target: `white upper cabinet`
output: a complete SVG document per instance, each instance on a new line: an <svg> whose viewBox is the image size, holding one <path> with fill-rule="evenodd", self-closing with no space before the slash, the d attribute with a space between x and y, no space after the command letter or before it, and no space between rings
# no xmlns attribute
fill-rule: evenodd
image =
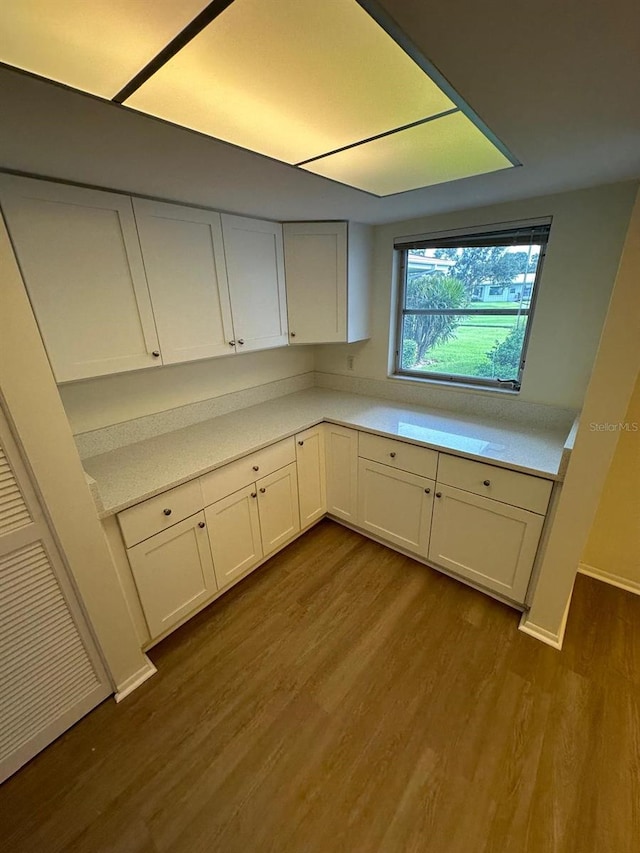
<svg viewBox="0 0 640 853"><path fill-rule="evenodd" d="M155 366L162 363L130 197L60 184L2 175L0 182L0 200L17 257L55 376L61 382Z"/></svg>
<svg viewBox="0 0 640 853"><path fill-rule="evenodd" d="M225 355L235 350L220 215L216 212L134 198L133 203L147 279L151 296L163 363L167 364Z"/></svg>
<svg viewBox="0 0 640 853"><path fill-rule="evenodd" d="M288 344L286 299L283 255L282 226L277 223L222 214L222 225L236 348L238 352L283 346Z"/></svg>
<svg viewBox="0 0 640 853"><path fill-rule="evenodd" d="M290 344L305 344L358 341L370 337L370 229L365 226L347 222L309 222L305 223L286 223L283 227Z"/></svg>

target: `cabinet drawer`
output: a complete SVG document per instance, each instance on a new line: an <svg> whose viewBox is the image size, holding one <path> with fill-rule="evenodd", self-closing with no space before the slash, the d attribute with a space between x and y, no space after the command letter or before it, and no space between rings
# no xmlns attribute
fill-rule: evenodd
<svg viewBox="0 0 640 853"><path fill-rule="evenodd" d="M547 508L552 486L550 481L537 477L462 458L441 454L438 469L438 482L541 514L545 514Z"/></svg>
<svg viewBox="0 0 640 853"><path fill-rule="evenodd" d="M130 547L153 535L162 531L202 509L203 505L200 485L197 479L174 488L118 514L118 520L126 546Z"/></svg>
<svg viewBox="0 0 640 853"><path fill-rule="evenodd" d="M408 443L367 433L359 432L359 456L428 478L435 479L438 459L438 453L430 449L416 446Z"/></svg>
<svg viewBox="0 0 640 853"><path fill-rule="evenodd" d="M207 474L200 478L205 507L244 487L264 476L296 460L294 437L292 437L250 454L244 457Z"/></svg>

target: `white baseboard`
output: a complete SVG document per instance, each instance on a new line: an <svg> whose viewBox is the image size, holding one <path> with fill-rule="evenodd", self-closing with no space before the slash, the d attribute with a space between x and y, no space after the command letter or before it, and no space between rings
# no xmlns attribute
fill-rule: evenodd
<svg viewBox="0 0 640 853"><path fill-rule="evenodd" d="M564 630L556 634L548 631L532 623L527 620L526 612L522 617L519 626L520 631L531 636L540 641L558 650L562 648Z"/></svg>
<svg viewBox="0 0 640 853"><path fill-rule="evenodd" d="M631 580L615 574L604 571L588 564L580 563L578 570L580 573L594 578L634 594L640 595L640 582Z"/></svg>
<svg viewBox="0 0 640 853"><path fill-rule="evenodd" d="M561 650L563 643L573 591L573 587L571 593L567 602L563 616L557 633L552 632L528 620L528 612L523 613L519 626L519 630L558 650Z"/></svg>
<svg viewBox="0 0 640 853"><path fill-rule="evenodd" d="M121 701L157 672L156 668L149 658L145 655L146 662L144 667L139 670L123 682L114 697L117 704Z"/></svg>

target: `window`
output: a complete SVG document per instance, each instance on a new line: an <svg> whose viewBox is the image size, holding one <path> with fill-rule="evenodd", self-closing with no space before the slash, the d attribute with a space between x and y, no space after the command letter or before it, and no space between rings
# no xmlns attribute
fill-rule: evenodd
<svg viewBox="0 0 640 853"><path fill-rule="evenodd" d="M520 389L539 278L550 229L550 219L531 223L489 228L469 233L451 232L397 241L395 246L401 258L395 374L424 379L466 383L491 388L505 387L516 391Z"/></svg>

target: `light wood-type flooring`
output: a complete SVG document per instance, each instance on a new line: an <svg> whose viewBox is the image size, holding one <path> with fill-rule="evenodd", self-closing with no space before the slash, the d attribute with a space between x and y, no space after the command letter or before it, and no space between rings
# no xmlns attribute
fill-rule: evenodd
<svg viewBox="0 0 640 853"><path fill-rule="evenodd" d="M150 652L160 672L120 705L107 700L0 788L0 849L9 853L161 853L405 853L637 853L640 849L640 598L579 576L563 651L558 652L517 631L518 613L484 595L326 520Z"/></svg>

